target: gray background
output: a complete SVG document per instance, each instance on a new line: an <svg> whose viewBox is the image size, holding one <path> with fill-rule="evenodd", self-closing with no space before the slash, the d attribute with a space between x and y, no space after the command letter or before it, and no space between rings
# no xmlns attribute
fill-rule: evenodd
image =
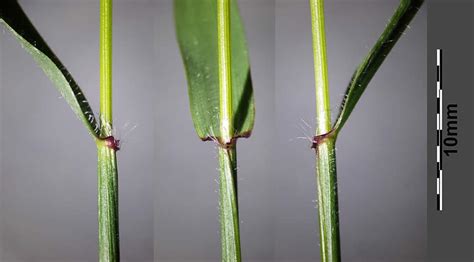
<svg viewBox="0 0 474 262"><path fill-rule="evenodd" d="M123 261L183 261L188 260L219 261L218 177L215 144L200 142L193 130L189 109L183 68L175 40L171 1L160 0L148 1L115 0L114 16L114 109L117 130L127 133L127 122L138 127L125 138L124 148L119 153L121 244ZM315 132L311 127L304 131L299 127L304 121L314 126L314 92L309 9L305 0L240 0L240 5L249 45L257 112L255 128L251 138L238 141L239 188L243 258L247 261L313 261L319 258L314 163L314 156L307 141L296 138ZM1 68L1 159L0 224L2 261L96 261L96 156L94 143L44 75L10 35L4 31L0 34ZM343 258L347 261L416 261L424 258L426 245L426 153L426 65L426 14L423 8L375 77L339 138L337 147ZM98 108L98 1L25 0L20 2L39 30L82 87L94 108ZM397 1L326 1L327 36L330 82L334 116L352 72L379 35L395 7Z"/></svg>

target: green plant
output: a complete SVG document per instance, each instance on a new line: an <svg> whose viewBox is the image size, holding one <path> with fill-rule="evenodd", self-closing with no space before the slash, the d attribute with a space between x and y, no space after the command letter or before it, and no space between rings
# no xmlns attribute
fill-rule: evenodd
<svg viewBox="0 0 474 262"><path fill-rule="evenodd" d="M312 142L316 152L316 169L318 184L319 220L321 251L321 261L341 261L340 249L338 207L336 165L335 143L339 133L372 78L388 54L402 34L422 4L424 0L401 0L399 5L383 32L369 53L353 74L341 105L339 114L334 124L331 126L326 54L326 43L325 38L323 0L310 0L312 24L313 46L317 118L317 133Z"/></svg>
<svg viewBox="0 0 474 262"><path fill-rule="evenodd" d="M249 63L243 28L235 0L174 0L177 37L186 70L192 117L197 134L203 140L214 140L218 146L220 174L220 208L222 255L222 261L241 261L240 247L237 188L237 169L236 146L237 138L250 136L254 121L254 105Z"/></svg>
<svg viewBox="0 0 474 262"><path fill-rule="evenodd" d="M112 39L111 35L112 19L112 0L101 0L100 9L101 24L100 45L100 74L101 78L100 93L100 124L97 120L84 94L71 75L40 35L21 8L16 0L2 0L0 4L0 22L12 33L22 46L33 58L42 69L87 129L96 143L98 151L98 203L99 237L99 261L119 261L118 207L118 193L116 152L119 148L118 140L112 136L112 90L111 73Z"/></svg>

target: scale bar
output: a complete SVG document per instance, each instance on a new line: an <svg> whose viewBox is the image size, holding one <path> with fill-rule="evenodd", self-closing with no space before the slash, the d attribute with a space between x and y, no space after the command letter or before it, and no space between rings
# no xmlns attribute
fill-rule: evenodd
<svg viewBox="0 0 474 262"><path fill-rule="evenodd" d="M437 144L436 148L437 170L437 180L436 178L437 186L437 210L442 212L443 208L443 183L442 160L442 142L443 120L443 107L442 72L442 52L441 48L436 50L437 74L437 79L436 83L437 91Z"/></svg>

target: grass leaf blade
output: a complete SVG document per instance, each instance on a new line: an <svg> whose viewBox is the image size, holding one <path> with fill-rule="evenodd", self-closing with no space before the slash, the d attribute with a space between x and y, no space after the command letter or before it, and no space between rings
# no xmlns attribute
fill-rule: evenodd
<svg viewBox="0 0 474 262"><path fill-rule="evenodd" d="M219 112L219 72L217 40L217 2L213 0L175 0L174 4L177 38L185 66L188 83L188 91L193 122L198 135L202 140L221 139ZM230 35L232 43L231 52L232 61L231 63L233 123L233 137L248 137L253 129L255 111L247 47L243 28L236 1L232 0L230 14L231 18Z"/></svg>
<svg viewBox="0 0 474 262"><path fill-rule="evenodd" d="M0 3L0 23L5 25L6 28L12 33L22 46L34 59L64 98L74 112L87 128L90 134L96 138L99 138L99 125L88 102L80 88L65 67L49 47L35 28L19 5L16 0L2 0Z"/></svg>
<svg viewBox="0 0 474 262"><path fill-rule="evenodd" d="M399 5L386 27L374 46L354 73L347 89L341 106L340 111L332 130L334 129L336 136L347 120L372 78L391 50L403 33L412 19L415 15L423 3L423 0L401 0Z"/></svg>

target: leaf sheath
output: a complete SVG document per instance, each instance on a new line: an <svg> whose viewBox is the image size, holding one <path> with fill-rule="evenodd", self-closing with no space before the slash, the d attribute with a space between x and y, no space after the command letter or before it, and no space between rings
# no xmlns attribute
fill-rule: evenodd
<svg viewBox="0 0 474 262"><path fill-rule="evenodd" d="M237 262L241 261L240 239L239 226L238 198L237 191L237 180L236 157L236 151L235 147L229 149L225 148L219 147L220 184L220 197L219 201L220 207L221 235L221 241L222 261L231 262Z"/></svg>
<svg viewBox="0 0 474 262"><path fill-rule="evenodd" d="M118 178L116 158L116 152L112 149L106 146L105 143L98 143L98 213L99 229L98 233L99 237L99 262L109 262L120 261L119 234L118 207Z"/></svg>
<svg viewBox="0 0 474 262"><path fill-rule="evenodd" d="M118 210L119 206L118 197L118 176L116 154L116 148L110 145L106 139L98 140L98 211L99 233L99 261L103 262L120 261L119 232L119 214ZM112 120L112 0L100 0L100 85L101 133L102 137L108 137L112 136L113 123ZM115 137L113 139L115 144Z"/></svg>
<svg viewBox="0 0 474 262"><path fill-rule="evenodd" d="M317 181L318 209L319 221L321 262L334 262L341 261L340 246L339 217L337 179L336 165L335 142L335 138L328 138L316 147L316 165Z"/></svg>

